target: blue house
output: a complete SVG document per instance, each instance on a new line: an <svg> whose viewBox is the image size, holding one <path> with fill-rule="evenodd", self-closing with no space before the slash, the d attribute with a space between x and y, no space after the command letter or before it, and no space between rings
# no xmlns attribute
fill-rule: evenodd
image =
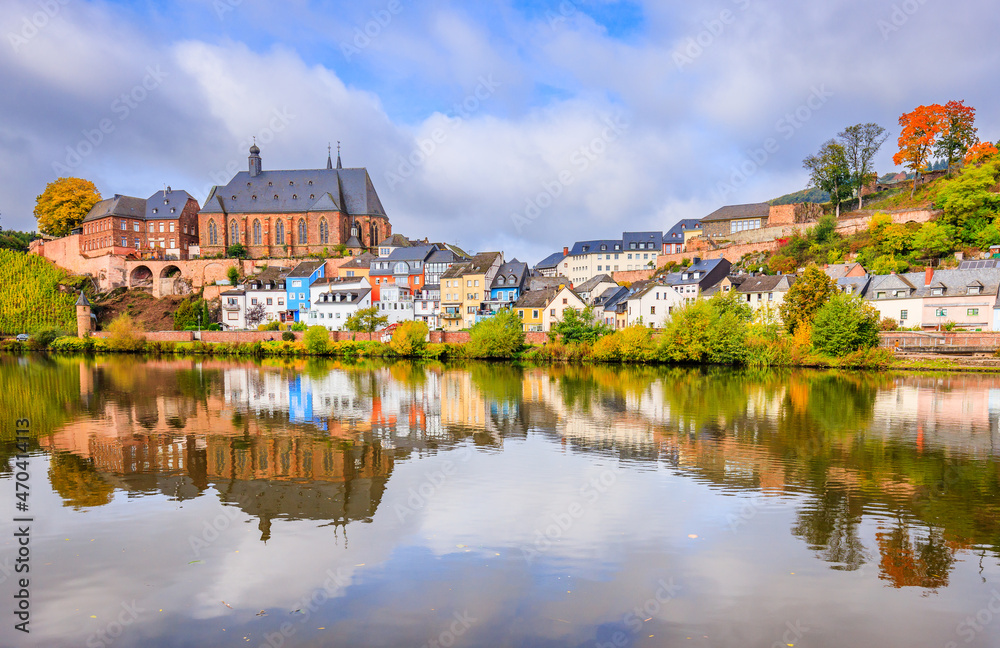
<svg viewBox="0 0 1000 648"><path fill-rule="evenodd" d="M310 286L318 279L324 276L325 261L319 261L305 261L298 264L286 277L286 284L287 294L286 307L296 322L305 320L300 318L300 310L309 311Z"/></svg>
<svg viewBox="0 0 1000 648"><path fill-rule="evenodd" d="M512 306L519 298L524 288L528 273L527 264L514 259L501 265L491 285L490 302L490 310L496 311L501 308Z"/></svg>

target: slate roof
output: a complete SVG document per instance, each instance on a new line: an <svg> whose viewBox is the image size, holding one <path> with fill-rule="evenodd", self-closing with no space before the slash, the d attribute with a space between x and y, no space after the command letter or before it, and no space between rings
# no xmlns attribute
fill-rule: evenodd
<svg viewBox="0 0 1000 648"><path fill-rule="evenodd" d="M629 289L621 285L616 287L609 287L593 300L593 306L607 310L613 310L618 303L629 296Z"/></svg>
<svg viewBox="0 0 1000 648"><path fill-rule="evenodd" d="M558 288L547 288L539 290L532 290L524 292L514 304L512 308L541 308L548 304L555 296L558 292Z"/></svg>
<svg viewBox="0 0 1000 648"><path fill-rule="evenodd" d="M333 288L318 295L314 306L320 303L352 303L362 301L371 291L370 287L358 286L350 287ZM344 300L337 302L333 300L322 301L321 295L339 295L353 295L352 299L348 302Z"/></svg>
<svg viewBox="0 0 1000 648"><path fill-rule="evenodd" d="M725 206L718 209L700 220L703 222L716 221L725 221L748 218L768 218L770 211L770 205L767 203L757 203L753 204L746 204Z"/></svg>
<svg viewBox="0 0 1000 648"><path fill-rule="evenodd" d="M146 205L145 219L148 220L177 218L186 205L188 200L193 198L188 192L181 190L171 190L169 191L158 191L151 196L145 201ZM169 212L171 208L175 209L174 213ZM153 209L158 210L154 213Z"/></svg>
<svg viewBox="0 0 1000 648"><path fill-rule="evenodd" d="M653 249L658 250L662 248L663 234L660 232L653 231L651 232L623 232L623 239L622 237L623 249L632 250L631 243L645 243L645 247L636 249Z"/></svg>
<svg viewBox="0 0 1000 648"><path fill-rule="evenodd" d="M949 269L938 270L934 272L932 285L927 288L933 288L938 284L945 289L942 295L933 295L930 290L925 290L924 298L953 297L967 295L969 286L981 285L980 295L996 295L1000 286L1000 268L975 270ZM914 273L922 277L924 273Z"/></svg>
<svg viewBox="0 0 1000 648"><path fill-rule="evenodd" d="M93 206L82 222L84 223L110 216L125 217L145 220L146 206L146 200L130 196L116 195L114 197L100 201Z"/></svg>
<svg viewBox="0 0 1000 648"><path fill-rule="evenodd" d="M595 287L601 283L617 283L612 278L612 277L606 274L599 274L579 285L574 287L574 290L579 293L590 293Z"/></svg>
<svg viewBox="0 0 1000 648"><path fill-rule="evenodd" d="M554 277L534 276L529 277L528 281L527 290L532 291L550 288L558 288L559 285L571 285L569 279L560 275Z"/></svg>
<svg viewBox="0 0 1000 648"><path fill-rule="evenodd" d="M336 277L326 277L318 279L311 285L314 287L328 286L332 287L341 286L355 286L367 282L367 278L363 277L346 277L342 278Z"/></svg>
<svg viewBox="0 0 1000 648"><path fill-rule="evenodd" d="M858 294L865 298L872 277L868 275L857 277L842 277L836 280L837 287L842 291L846 292L848 285L852 287L851 294Z"/></svg>
<svg viewBox="0 0 1000 648"><path fill-rule="evenodd" d="M486 272L493 264L497 258L502 255L502 252L484 252L475 255L468 263L469 267L466 274L481 274Z"/></svg>
<svg viewBox="0 0 1000 648"><path fill-rule="evenodd" d="M694 263L686 269L666 275L664 282L667 285L682 285L699 284L703 282L709 273L716 269L725 259L721 258L713 259L699 259L697 263ZM688 278L684 279L684 274L688 274ZM695 278L696 273L700 276Z"/></svg>
<svg viewBox="0 0 1000 648"><path fill-rule="evenodd" d="M271 282L276 284L274 289L278 289L277 284L284 281L290 271L290 268L273 266L269 266L261 272L251 277L247 278L246 284L259 284L262 286L267 282ZM259 290L264 288L250 288L254 290Z"/></svg>
<svg viewBox="0 0 1000 648"><path fill-rule="evenodd" d="M562 252L556 252L546 257L534 266L535 269L543 269L556 268L558 265L565 257Z"/></svg>
<svg viewBox="0 0 1000 648"><path fill-rule="evenodd" d="M205 213L303 213L311 211L339 211L353 215L386 215L366 168L348 168L350 169L263 170L253 178L248 171L240 171L225 185L213 187L201 211Z"/></svg>
<svg viewBox="0 0 1000 648"><path fill-rule="evenodd" d="M394 247L408 247L412 245L411 241L406 237L400 234L393 234L379 243L379 246Z"/></svg>
<svg viewBox="0 0 1000 648"><path fill-rule="evenodd" d="M684 231L692 229L701 229L701 221L698 219L682 219L667 231L663 235L663 241L668 243L683 242L684 238Z"/></svg>
<svg viewBox="0 0 1000 648"><path fill-rule="evenodd" d="M425 263L453 263L463 258L460 254L450 249L441 249L435 244L435 248L427 258L426 257Z"/></svg>
<svg viewBox="0 0 1000 648"><path fill-rule="evenodd" d="M375 255L369 252L365 252L360 255L354 257L349 261L338 267L341 268L346 268L350 269L363 268L369 268L371 263L376 257Z"/></svg>
<svg viewBox="0 0 1000 648"><path fill-rule="evenodd" d="M791 286L795 281L795 277L787 275L775 275L769 276L765 275L761 276L749 277L738 286L735 290L741 293L781 292L789 290Z"/></svg>
<svg viewBox="0 0 1000 648"><path fill-rule="evenodd" d="M314 273L319 268L325 265L325 261L320 260L318 261L304 261L299 263L292 271L288 273L287 277L308 277Z"/></svg>
<svg viewBox="0 0 1000 648"><path fill-rule="evenodd" d="M920 297L930 292L925 290L925 273L921 272L883 275L875 275L871 277L867 292L867 299L874 300L879 291L885 291L887 296L882 299L892 299L897 297L888 291L905 290L909 293L906 297Z"/></svg>
<svg viewBox="0 0 1000 648"><path fill-rule="evenodd" d="M587 254L605 252L623 251L623 244L622 240L590 240L575 242L573 246L569 251L569 256L583 255ZM619 247L615 249L616 244Z"/></svg>
<svg viewBox="0 0 1000 648"><path fill-rule="evenodd" d="M839 264L830 264L824 268L824 272L831 278L836 280L844 277L856 267L861 266L856 262L851 263Z"/></svg>
<svg viewBox="0 0 1000 648"><path fill-rule="evenodd" d="M501 265L492 284L492 288L503 287L518 286L523 284L526 275L528 270L527 264L520 262L516 258ZM506 283L502 286L497 282L500 277L507 279L512 275L515 277L515 284Z"/></svg>
<svg viewBox="0 0 1000 648"><path fill-rule="evenodd" d="M91 305L84 293L81 291L78 299L75 304L77 306L89 306Z"/></svg>
<svg viewBox="0 0 1000 648"><path fill-rule="evenodd" d="M455 278L462 277L466 272L471 262L467 261L454 264L441 275L441 279Z"/></svg>

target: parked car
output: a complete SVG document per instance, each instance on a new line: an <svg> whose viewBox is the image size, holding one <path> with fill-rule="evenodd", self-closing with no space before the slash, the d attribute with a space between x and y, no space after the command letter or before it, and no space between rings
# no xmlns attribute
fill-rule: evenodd
<svg viewBox="0 0 1000 648"><path fill-rule="evenodd" d="M30 338L31 337L27 334L23 333L16 336L16 340L20 342L27 342Z"/></svg>

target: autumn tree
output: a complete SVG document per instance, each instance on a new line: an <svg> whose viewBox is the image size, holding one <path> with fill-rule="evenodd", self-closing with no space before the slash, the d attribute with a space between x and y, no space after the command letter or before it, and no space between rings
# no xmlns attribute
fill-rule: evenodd
<svg viewBox="0 0 1000 648"><path fill-rule="evenodd" d="M810 265L804 272L792 285L780 306L780 312L782 320L790 333L795 333L796 329L804 324L811 324L816 313L829 299L834 292L834 285L832 279L815 265Z"/></svg>
<svg viewBox="0 0 1000 648"><path fill-rule="evenodd" d="M77 228L90 210L101 198L96 187L91 181L71 177L59 179L48 184L42 194L37 197L34 212L40 232L57 237L67 236L73 228Z"/></svg>
<svg viewBox="0 0 1000 648"><path fill-rule="evenodd" d="M836 217L840 216L840 202L850 196L851 183L846 154L843 146L835 140L831 139L822 145L818 153L807 157L803 161L803 167L810 172L810 185L829 193L836 210Z"/></svg>
<svg viewBox="0 0 1000 648"><path fill-rule="evenodd" d="M877 177L872 167L873 159L888 136L886 129L874 123L869 122L848 127L838 135L840 145L843 149L850 177L850 184L857 194L859 210L863 207L862 189L869 183Z"/></svg>
<svg viewBox="0 0 1000 648"><path fill-rule="evenodd" d="M919 173L926 168L928 159L936 144L938 138L945 126L946 116L944 107L937 104L926 106L920 106L909 113L904 113L899 119L899 124L902 128L898 141L899 151L893 156L893 162L911 169L915 173L911 189L911 198L914 194Z"/></svg>
<svg viewBox="0 0 1000 648"><path fill-rule="evenodd" d="M974 124L976 109L970 106L965 106L964 101L949 101L943 108L944 117L942 130L935 147L935 153L947 161L948 176L951 176L952 166L964 158L968 150L978 142L977 129Z"/></svg>
<svg viewBox="0 0 1000 648"><path fill-rule="evenodd" d="M997 154L998 150L996 146L989 142L980 142L970 147L966 153L963 162L966 165L975 164L983 161Z"/></svg>

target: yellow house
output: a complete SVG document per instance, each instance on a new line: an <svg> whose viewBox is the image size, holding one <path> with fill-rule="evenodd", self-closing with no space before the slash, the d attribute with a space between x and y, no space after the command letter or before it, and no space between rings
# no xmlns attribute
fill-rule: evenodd
<svg viewBox="0 0 1000 648"><path fill-rule="evenodd" d="M485 304L490 298L490 287L498 270L503 263L503 252L484 252L476 255L467 262L455 264L441 275L441 314L444 331L455 331L470 328L477 320L477 316L484 314Z"/></svg>
<svg viewBox="0 0 1000 648"><path fill-rule="evenodd" d="M543 331L543 315L546 307L556 292L556 289L544 288L544 289L524 292L513 307L522 320L524 331Z"/></svg>

